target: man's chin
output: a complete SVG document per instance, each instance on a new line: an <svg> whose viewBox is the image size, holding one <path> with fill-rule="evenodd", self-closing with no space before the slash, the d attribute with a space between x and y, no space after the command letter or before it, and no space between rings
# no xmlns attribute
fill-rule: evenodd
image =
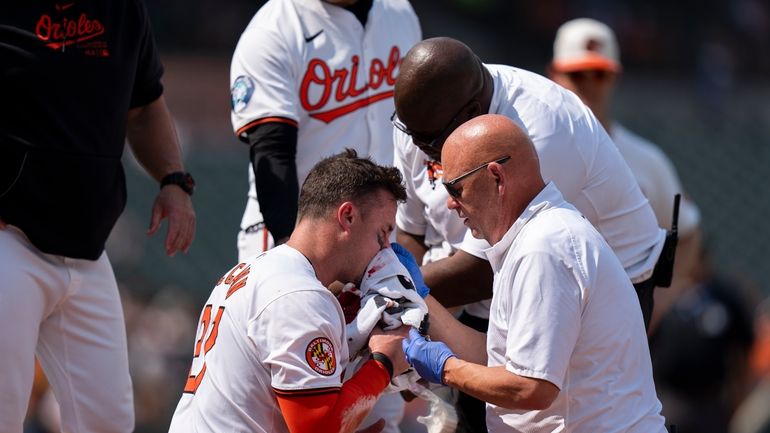
<svg viewBox="0 0 770 433"><path fill-rule="evenodd" d="M477 229L469 226L471 233L474 238L481 239L485 239L485 238L481 232Z"/></svg>

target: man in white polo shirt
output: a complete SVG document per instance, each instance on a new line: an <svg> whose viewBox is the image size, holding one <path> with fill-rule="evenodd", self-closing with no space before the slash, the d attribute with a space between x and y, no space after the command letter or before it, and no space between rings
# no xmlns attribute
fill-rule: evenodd
<svg viewBox="0 0 770 433"><path fill-rule="evenodd" d="M659 228L652 210L623 158L589 108L575 95L542 76L510 66L485 64L462 42L448 38L433 38L418 43L405 55L395 87L394 146L394 164L403 172L408 199L399 206L397 217L397 240L425 264L422 269L431 292L445 307L455 306L491 298L492 271L483 254L487 242L473 239L462 222L444 207L448 194L442 189L441 147L447 136L462 123L480 114L493 113L509 116L531 139L538 153L543 177L554 182L564 195L602 234L620 259L630 280L637 288L642 310L648 318L652 309L652 275L663 246L665 231ZM484 407L460 394L457 406L461 424L473 433L486 431L483 421ZM489 301L483 301L466 307L460 321L481 331L487 328Z"/></svg>
<svg viewBox="0 0 770 433"><path fill-rule="evenodd" d="M605 24L589 18L580 18L566 22L558 29L554 44L553 59L548 69L549 78L577 95L591 110L610 135L650 203L660 227L671 229L675 194L683 194L678 221L679 241L677 246L674 276L669 290L655 290L655 307L651 320L652 329L682 290L693 285L693 272L698 260L700 245L700 212L694 201L687 196L673 164L663 151L654 144L628 130L611 116L610 107L614 91L622 71L618 43L612 30Z"/></svg>
<svg viewBox="0 0 770 433"><path fill-rule="evenodd" d="M475 237L486 239L493 246L485 251L495 274L488 335L484 335L461 325L435 303L431 308L431 342L414 332L403 344L407 359L423 378L451 386L486 402L486 422L490 432L657 433L666 432L652 378L652 369L642 315L632 286L618 259L598 231L565 199L553 182L544 183L537 153L529 137L506 116L484 114L461 125L446 141L442 154L445 178L442 183L450 196L446 205L457 213Z"/></svg>

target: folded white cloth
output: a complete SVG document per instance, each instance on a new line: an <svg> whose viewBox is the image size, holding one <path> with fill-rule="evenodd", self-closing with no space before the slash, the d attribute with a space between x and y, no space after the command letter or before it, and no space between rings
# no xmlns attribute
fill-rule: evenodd
<svg viewBox="0 0 770 433"><path fill-rule="evenodd" d="M360 355L362 350L366 351L366 344L373 329L379 322L383 330L392 330L404 325L409 325L419 329L428 311L427 305L415 289L407 270L399 261L392 249L387 248L380 251L371 261L360 284L361 307L355 319L347 325L347 333L349 352L351 360ZM354 290L351 285L347 285L343 290Z"/></svg>
<svg viewBox="0 0 770 433"><path fill-rule="evenodd" d="M426 303L417 292L407 270L400 262L392 249L387 248L380 251L369 264L362 280L360 290L352 284L347 284L342 290L361 296L361 307L355 319L347 325L346 330L352 371L356 371L369 357L367 343L370 334L379 323L383 330L392 330L404 325L412 326L419 330L427 318L428 310ZM429 412L428 416L418 417L417 421L425 425L429 433L443 433L454 432L457 425L457 414L453 407L439 398L428 388L417 382L420 378L416 371L410 369L393 379L385 392L393 392L408 390L428 402Z"/></svg>

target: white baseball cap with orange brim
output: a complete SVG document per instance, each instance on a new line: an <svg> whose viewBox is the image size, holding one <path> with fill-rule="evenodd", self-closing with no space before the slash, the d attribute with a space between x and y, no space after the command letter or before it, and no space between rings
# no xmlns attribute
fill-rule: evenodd
<svg viewBox="0 0 770 433"><path fill-rule="evenodd" d="M598 21L587 18L580 18L566 22L558 29L554 44L554 54L551 67L558 72L571 72L587 70L600 70L618 72L622 69L620 64L618 44L613 31L606 25Z"/></svg>

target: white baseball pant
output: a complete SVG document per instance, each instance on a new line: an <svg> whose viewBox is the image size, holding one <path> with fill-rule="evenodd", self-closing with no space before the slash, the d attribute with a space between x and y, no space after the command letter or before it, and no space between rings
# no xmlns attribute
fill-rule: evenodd
<svg viewBox="0 0 770 433"><path fill-rule="evenodd" d="M0 433L21 433L32 386L36 353L61 408L61 424L64 432L92 433L131 432L134 426L134 413L132 389L128 366L126 334L123 313L116 282L106 252L96 261L74 259L42 253L32 245L23 233L12 225L0 231L0 316L6 324L0 338Z"/></svg>

